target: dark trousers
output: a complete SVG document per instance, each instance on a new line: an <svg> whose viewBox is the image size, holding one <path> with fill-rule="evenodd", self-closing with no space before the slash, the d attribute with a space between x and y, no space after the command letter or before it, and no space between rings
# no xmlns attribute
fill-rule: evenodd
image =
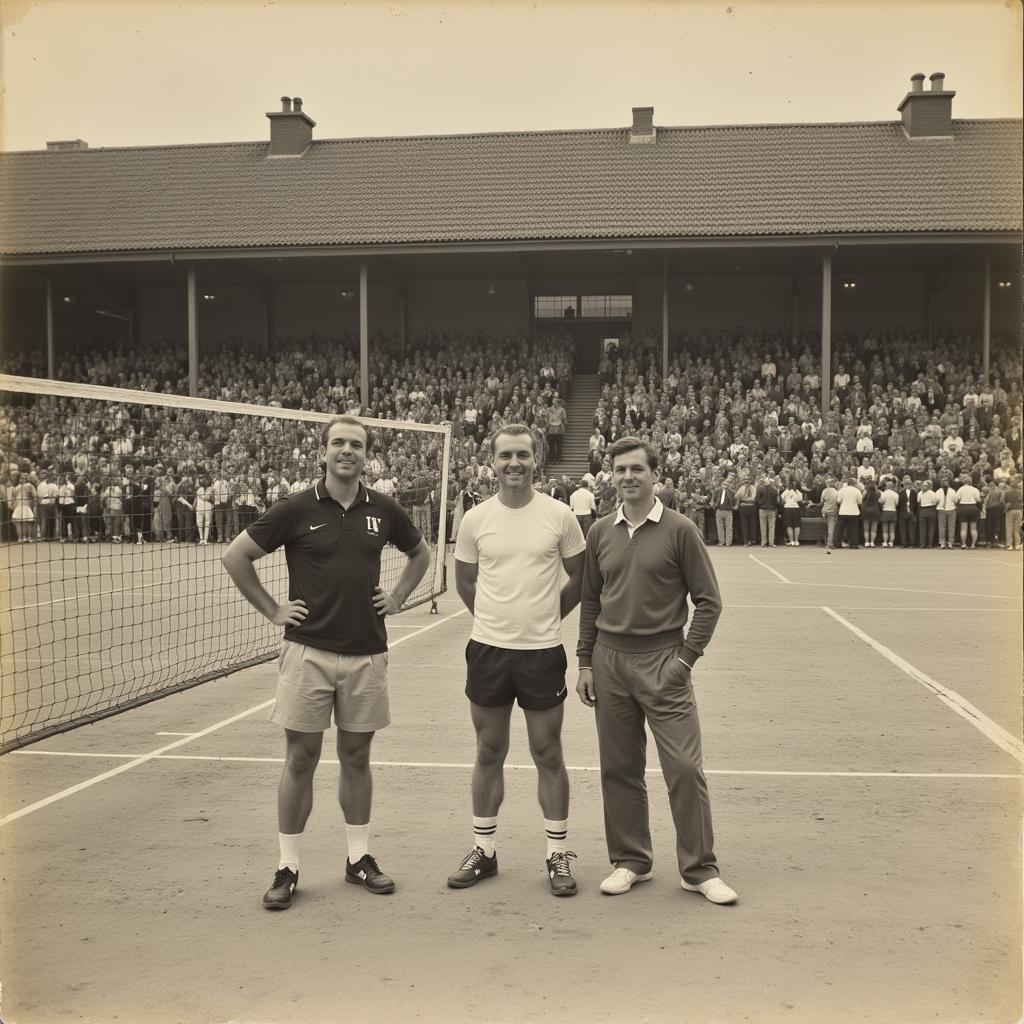
<svg viewBox="0 0 1024 1024"><path fill-rule="evenodd" d="M554 433L548 432L547 437L550 461L555 462L559 462L561 457L563 433Z"/></svg>
<svg viewBox="0 0 1024 1024"><path fill-rule="evenodd" d="M739 510L740 524L742 540L745 545L757 543L758 535L757 523L758 521L756 504L741 504Z"/></svg>
<svg viewBox="0 0 1024 1024"><path fill-rule="evenodd" d="M931 508L928 512L923 511L919 513L919 547L924 548L930 548L935 546L937 535L937 514L935 509Z"/></svg>
<svg viewBox="0 0 1024 1024"><path fill-rule="evenodd" d="M597 643L593 653L593 677L597 697L596 712L606 838L610 862L642 874L651 870L653 860L646 783L646 722L655 738L676 832L677 863L681 877L694 885L719 875L715 856L709 794L703 769L700 724L689 674L677 657L680 646L647 653L626 654Z"/></svg>
<svg viewBox="0 0 1024 1024"><path fill-rule="evenodd" d="M848 542L850 548L855 549L859 547L859 529L860 517L856 515L841 515L839 517L839 543Z"/></svg>
<svg viewBox="0 0 1024 1024"><path fill-rule="evenodd" d="M916 542L917 526L916 516L909 513L900 513L898 520L898 526L901 544L902 547L914 547Z"/></svg>
<svg viewBox="0 0 1024 1024"><path fill-rule="evenodd" d="M195 516L194 511L179 504L176 510L177 522L177 537L179 542L186 542L192 540L195 532Z"/></svg>
<svg viewBox="0 0 1024 1024"><path fill-rule="evenodd" d="M60 537L65 538L70 537L75 540L81 539L83 535L81 519L77 513L75 504L59 506Z"/></svg>
<svg viewBox="0 0 1024 1024"><path fill-rule="evenodd" d="M42 502L39 507L39 524L40 538L43 540L52 540L56 538L57 530L57 507L55 503L42 504Z"/></svg>

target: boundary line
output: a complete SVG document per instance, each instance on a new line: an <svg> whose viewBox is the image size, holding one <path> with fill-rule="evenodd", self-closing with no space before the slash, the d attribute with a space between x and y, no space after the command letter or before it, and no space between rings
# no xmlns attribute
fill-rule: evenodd
<svg viewBox="0 0 1024 1024"><path fill-rule="evenodd" d="M62 799L159 757L181 746L208 735L270 706L275 702L272 698L259 704L176 741L143 755L135 757L126 763L49 796L0 818L0 827L4 826ZM451 619L466 613L467 609L463 609L427 625L394 641L390 646L392 647L432 629Z"/></svg>
<svg viewBox="0 0 1024 1024"><path fill-rule="evenodd" d="M1021 774L995 773L948 772L816 771L733 769L706 769L704 774L720 776L843 778L993 779L1020 780ZM197 761L235 763L284 764L283 757L232 756L168 754L155 756L152 760L173 761ZM410 768L472 770L472 763L371 761L373 768ZM11 752L23 756L40 756L114 758L136 757L138 755L66 752L25 749ZM596 766L567 765L567 770L573 772L596 773L601 769ZM504 764L506 769L518 771L536 771L534 764ZM320 764L335 766L339 764L338 759L321 758ZM646 775L662 775L661 768L647 768Z"/></svg>
<svg viewBox="0 0 1024 1024"><path fill-rule="evenodd" d="M991 741L1024 765L1024 743L982 712L958 693L942 685L857 627L827 606L822 606L822 610L879 653L891 663L931 692L944 704L976 728Z"/></svg>
<svg viewBox="0 0 1024 1024"><path fill-rule="evenodd" d="M753 561L766 569L778 578L783 584L791 584L790 580L770 566L763 562L752 554L748 554L748 557Z"/></svg>

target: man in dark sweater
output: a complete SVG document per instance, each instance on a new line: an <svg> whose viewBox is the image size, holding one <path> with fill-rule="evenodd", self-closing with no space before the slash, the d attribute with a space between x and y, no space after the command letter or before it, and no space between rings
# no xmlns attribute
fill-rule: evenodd
<svg viewBox="0 0 1024 1024"><path fill-rule="evenodd" d="M722 608L716 576L699 531L687 517L667 508L652 494L658 463L656 449L635 437L623 437L610 447L613 481L623 502L618 512L598 520L587 539L580 623L578 696L585 705L596 708L606 837L613 872L600 886L605 894L620 894L651 877L653 857L644 773L646 766L645 719L657 743L677 837L677 857L683 890L700 893L714 903L734 903L738 895L721 880L714 851L708 788L701 764L701 734L690 674L712 636ZM694 605L694 617L684 637L689 597Z"/></svg>

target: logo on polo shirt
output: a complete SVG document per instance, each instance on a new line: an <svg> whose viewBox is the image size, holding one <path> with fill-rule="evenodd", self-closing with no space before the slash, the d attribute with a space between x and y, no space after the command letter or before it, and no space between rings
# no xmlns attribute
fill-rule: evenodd
<svg viewBox="0 0 1024 1024"><path fill-rule="evenodd" d="M309 526L309 531L313 532L322 528L328 524L319 524L315 525L311 524Z"/></svg>
<svg viewBox="0 0 1024 1024"><path fill-rule="evenodd" d="M380 534L381 518L367 515L366 518L367 528L367 532L378 537Z"/></svg>

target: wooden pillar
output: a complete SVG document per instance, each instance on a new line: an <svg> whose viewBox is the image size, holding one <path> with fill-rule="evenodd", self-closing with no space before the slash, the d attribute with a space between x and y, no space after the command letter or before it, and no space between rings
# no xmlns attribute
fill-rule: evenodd
<svg viewBox="0 0 1024 1024"><path fill-rule="evenodd" d="M800 333L800 320L801 296L798 281L794 279L791 299L792 303L791 310L791 326L792 338L799 341Z"/></svg>
<svg viewBox="0 0 1024 1024"><path fill-rule="evenodd" d="M407 304L405 290L400 290L398 297L398 309L400 356L400 362L404 362L406 345L407 323Z"/></svg>
<svg viewBox="0 0 1024 1024"><path fill-rule="evenodd" d="M360 343L360 385L361 411L365 414L369 406L368 328L368 270L365 261L360 263L359 274L359 321Z"/></svg>
<svg viewBox="0 0 1024 1024"><path fill-rule="evenodd" d="M55 352L55 320L52 277L48 274L46 278L46 291L45 295L46 317L47 374L48 379L56 379Z"/></svg>
<svg viewBox="0 0 1024 1024"><path fill-rule="evenodd" d="M662 388L669 371L669 305L668 282L668 256L664 259L663 274L662 315Z"/></svg>
<svg viewBox="0 0 1024 1024"><path fill-rule="evenodd" d="M984 281L983 315L982 348L983 346L982 359L983 363L982 370L982 377L985 384L989 383L990 377L991 311L991 257L986 255Z"/></svg>
<svg viewBox="0 0 1024 1024"><path fill-rule="evenodd" d="M821 335L821 410L823 417L830 407L832 379L831 368L831 317L832 295L832 255L829 253L823 256L822 269L822 312Z"/></svg>
<svg viewBox="0 0 1024 1024"><path fill-rule="evenodd" d="M276 327L275 318L275 293L273 284L268 284L265 293L265 314L264 321L265 343L265 349L269 353L272 349Z"/></svg>
<svg viewBox="0 0 1024 1024"><path fill-rule="evenodd" d="M931 342L934 331L934 310L933 306L934 276L933 272L929 271L925 273L924 315L924 333L926 342Z"/></svg>
<svg viewBox="0 0 1024 1024"><path fill-rule="evenodd" d="M199 390L199 373L197 277L195 268L189 268L187 275L187 322L189 377L189 395L197 398Z"/></svg>

